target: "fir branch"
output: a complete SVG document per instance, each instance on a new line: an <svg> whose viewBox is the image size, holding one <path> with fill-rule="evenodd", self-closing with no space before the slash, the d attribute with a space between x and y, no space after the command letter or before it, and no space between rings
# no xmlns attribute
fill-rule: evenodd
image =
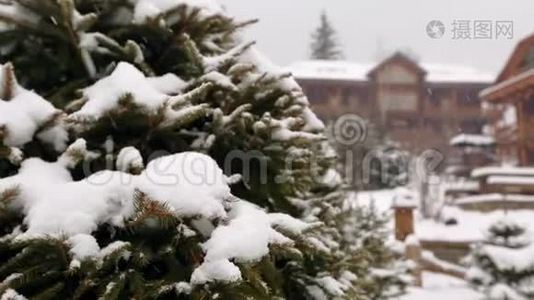
<svg viewBox="0 0 534 300"><path fill-rule="evenodd" d="M34 300L52 300L59 299L61 294L65 288L65 284L61 282L59 282L54 285L48 288L36 295L31 298Z"/></svg>
<svg viewBox="0 0 534 300"><path fill-rule="evenodd" d="M24 28L28 30L33 33L56 38L62 41L69 41L62 32L56 28L47 24L42 22L38 24L34 24L31 22L24 20L18 19L10 15L0 12L0 21L4 22L8 24L12 24L18 27Z"/></svg>
<svg viewBox="0 0 534 300"><path fill-rule="evenodd" d="M127 279L125 273L121 273L117 275L115 279L109 282L106 286L104 291L100 297L99 296L98 300L113 300L120 299L120 295L123 290L125 287Z"/></svg>
<svg viewBox="0 0 534 300"><path fill-rule="evenodd" d="M15 186L6 189L1 192L0 193L0 202L3 206L7 206L12 202L19 196L21 191L19 186Z"/></svg>
<svg viewBox="0 0 534 300"><path fill-rule="evenodd" d="M142 227L146 226L148 221L152 220L157 222L157 226L162 229L165 230L176 227L180 222L180 221L171 211L167 204L156 201L149 198L148 195L137 189L134 196L134 205L135 213L133 217L126 222L126 229L132 232L136 232Z"/></svg>

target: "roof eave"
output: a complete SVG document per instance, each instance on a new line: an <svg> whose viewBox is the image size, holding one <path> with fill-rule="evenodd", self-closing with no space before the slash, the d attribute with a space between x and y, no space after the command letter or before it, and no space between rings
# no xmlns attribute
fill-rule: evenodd
<svg viewBox="0 0 534 300"><path fill-rule="evenodd" d="M511 78L500 83L492 86L483 90L479 93L479 97L484 101L492 103L501 102L513 102L514 100L512 96L523 90L527 88L534 88L534 69L531 69Z"/></svg>

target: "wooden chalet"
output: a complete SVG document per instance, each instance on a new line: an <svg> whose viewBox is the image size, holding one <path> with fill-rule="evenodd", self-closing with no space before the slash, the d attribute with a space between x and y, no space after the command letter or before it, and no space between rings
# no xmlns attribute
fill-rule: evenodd
<svg viewBox="0 0 534 300"><path fill-rule="evenodd" d="M325 121L334 120L343 114L354 113L366 119L370 120L406 149L418 152L430 149L440 150L448 160L452 149L448 141L458 133L481 134L486 121L483 115L478 95L481 90L488 87L495 79L493 75L469 67L443 64L421 63L402 53L398 52L377 64L330 61L307 61L294 64L289 67L295 77L306 93L314 110Z"/></svg>
<svg viewBox="0 0 534 300"><path fill-rule="evenodd" d="M520 166L534 165L534 118L534 34L522 40L516 47L496 81L494 85L484 90L480 94L481 99L485 102L486 111L491 121L491 130L497 142L497 152L502 161L514 163Z"/></svg>

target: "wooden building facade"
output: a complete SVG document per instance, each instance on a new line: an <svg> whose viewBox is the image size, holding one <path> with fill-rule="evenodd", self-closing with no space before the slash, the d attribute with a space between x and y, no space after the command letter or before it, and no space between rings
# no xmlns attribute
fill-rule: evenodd
<svg viewBox="0 0 534 300"><path fill-rule="evenodd" d="M482 115L481 104L478 95L481 90L487 88L493 80L493 75L463 67L431 64L421 64L401 53L396 53L377 65L344 65L338 62L316 62L314 73L298 64L293 67L294 75L305 91L315 111L324 120L334 120L345 113L355 113L379 126L393 140L400 143L403 147L416 153L429 149L437 149L447 157L451 150L448 140L460 133L481 134L487 118Z"/></svg>
<svg viewBox="0 0 534 300"><path fill-rule="evenodd" d="M522 40L516 47L494 85L482 91L480 95L484 102L485 112L491 123L491 130L497 142L497 152L503 161L522 166L534 165L534 118L534 35Z"/></svg>

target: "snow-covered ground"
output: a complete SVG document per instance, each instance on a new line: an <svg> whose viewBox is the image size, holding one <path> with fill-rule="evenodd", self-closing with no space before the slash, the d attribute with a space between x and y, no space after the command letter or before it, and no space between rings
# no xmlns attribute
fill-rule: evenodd
<svg viewBox="0 0 534 300"><path fill-rule="evenodd" d="M457 242L475 242L484 240L486 231L492 223L505 218L513 220L528 228L527 235L534 239L534 212L530 210L498 211L487 213L471 211L465 211L457 207L445 206L435 220L422 218L419 213L415 212L415 238L419 240L433 240ZM465 281L456 278L441 274L425 272L423 276L423 288L409 287L407 294L396 300L483 300L484 296L470 287ZM388 226L393 240L394 224L393 212L391 208L400 199L410 195L410 191L406 189L356 192L351 194L350 198L353 205L374 207L379 212L384 214L389 218ZM532 260L528 259L530 255L532 248L528 247L522 253L511 255L506 252L496 254L502 263L508 265L513 264L515 268L519 268L527 262L530 266ZM413 195L414 203L418 200L417 195Z"/></svg>
<svg viewBox="0 0 534 300"><path fill-rule="evenodd" d="M483 240L485 236L485 230L493 223L504 218L513 219L530 229L528 233L534 240L534 211L530 210L496 211L487 213L474 211L466 211L456 207L446 206L441 211L438 217L438 220L422 218L416 210L415 215L415 233L419 240L436 240L458 242L474 242ZM350 197L351 201L354 205L365 206L373 206L377 211L386 215L390 222L388 225L392 231L394 222L391 208L395 200L398 193L406 193L407 189L397 189L395 190L365 191L352 193ZM452 224L445 221L455 221ZM417 196L413 195L416 202Z"/></svg>
<svg viewBox="0 0 534 300"><path fill-rule="evenodd" d="M428 272L423 272L423 288L410 287L407 294L399 298L398 300L480 300L485 299L483 295L475 291L468 286L466 282L449 276Z"/></svg>

